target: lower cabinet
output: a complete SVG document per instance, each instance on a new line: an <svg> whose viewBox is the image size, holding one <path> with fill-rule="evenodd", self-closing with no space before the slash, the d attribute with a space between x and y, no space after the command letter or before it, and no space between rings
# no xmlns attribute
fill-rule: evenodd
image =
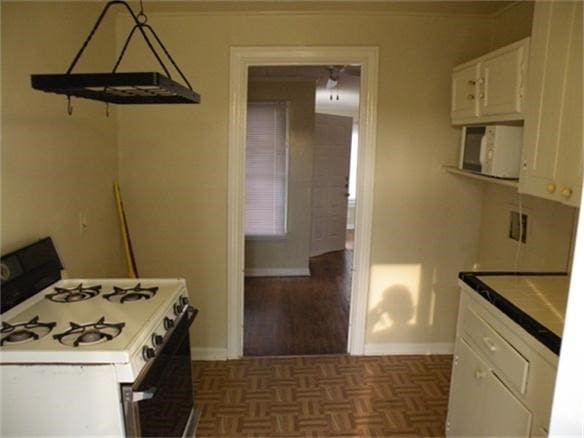
<svg viewBox="0 0 584 438"><path fill-rule="evenodd" d="M532 414L497 377L492 370L464 340L460 339L457 343L455 353L452 379L453 383L451 390L455 396L451 398L447 428L448 436L483 436L487 437L506 436L529 436L532 419Z"/></svg>
<svg viewBox="0 0 584 438"><path fill-rule="evenodd" d="M454 354L446 432L447 436L470 437L525 437L546 436L557 366L557 356L500 311L464 284L462 290Z"/></svg>

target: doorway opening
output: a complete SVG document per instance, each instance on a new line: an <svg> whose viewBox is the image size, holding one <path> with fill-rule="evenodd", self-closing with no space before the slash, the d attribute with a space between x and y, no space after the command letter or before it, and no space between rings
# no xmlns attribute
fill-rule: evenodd
<svg viewBox="0 0 584 438"><path fill-rule="evenodd" d="M227 358L240 358L243 354L244 312L245 233L245 188L246 166L245 154L248 101L248 75L250 66L341 66L350 65L361 66L360 86L361 96L359 107L359 146L356 191L360 203L356 210L351 285L347 351L352 354L363 354L365 338L365 324L369 275L369 261L372 214L374 169L378 50L370 47L240 47L231 49L230 90L230 108L228 206L228 285Z"/></svg>
<svg viewBox="0 0 584 438"><path fill-rule="evenodd" d="M357 156L353 151L357 149L359 119L360 65L307 65L301 66L253 66L248 69L246 156L244 322L244 356L300 355L346 353L349 327Z"/></svg>

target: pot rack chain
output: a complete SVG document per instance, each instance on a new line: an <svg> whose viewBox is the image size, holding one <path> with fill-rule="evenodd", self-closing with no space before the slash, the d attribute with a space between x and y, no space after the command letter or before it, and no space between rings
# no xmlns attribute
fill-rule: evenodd
<svg viewBox="0 0 584 438"><path fill-rule="evenodd" d="M66 73L70 74L77 63L102 22L110 7L114 5L123 5L127 10L135 23L126 40L120 55L115 64L112 73L115 73L125 53L131 39L137 29L142 35L149 48L161 67L170 79L172 77L147 35L144 29L148 29L156 41L188 87L192 90L191 85L174 60L160 39L150 25L146 24L148 17L144 14L142 1L140 1L140 11L137 16L125 1L121 0L110 0L105 6L93 27L73 60Z"/></svg>

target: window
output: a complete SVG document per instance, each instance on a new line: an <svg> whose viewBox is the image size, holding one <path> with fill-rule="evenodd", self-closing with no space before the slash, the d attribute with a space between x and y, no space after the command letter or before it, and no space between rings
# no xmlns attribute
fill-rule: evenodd
<svg viewBox="0 0 584 438"><path fill-rule="evenodd" d="M286 102L249 102L247 114L246 167L245 232L246 236L268 236L277 237L286 235L288 160L288 106Z"/></svg>

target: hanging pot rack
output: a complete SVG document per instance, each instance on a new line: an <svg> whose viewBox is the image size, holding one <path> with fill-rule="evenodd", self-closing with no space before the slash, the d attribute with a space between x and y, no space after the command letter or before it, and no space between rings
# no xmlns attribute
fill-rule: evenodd
<svg viewBox="0 0 584 438"><path fill-rule="evenodd" d="M31 84L34 89L67 96L68 102L68 111L71 115L71 97L85 98L115 104L195 104L200 103L200 95L192 89L191 85L151 26L147 24L147 18L143 11L142 2L140 0L140 12L136 15L124 0L109 0L92 29L67 70L65 74L31 74ZM134 21L134 25L129 33L113 68L110 73L76 73L72 72L108 11L113 5L119 5L125 7ZM140 33L165 74L157 72L116 72L136 31ZM183 80L186 86L174 81L169 70L159 55L147 33L149 33Z"/></svg>

